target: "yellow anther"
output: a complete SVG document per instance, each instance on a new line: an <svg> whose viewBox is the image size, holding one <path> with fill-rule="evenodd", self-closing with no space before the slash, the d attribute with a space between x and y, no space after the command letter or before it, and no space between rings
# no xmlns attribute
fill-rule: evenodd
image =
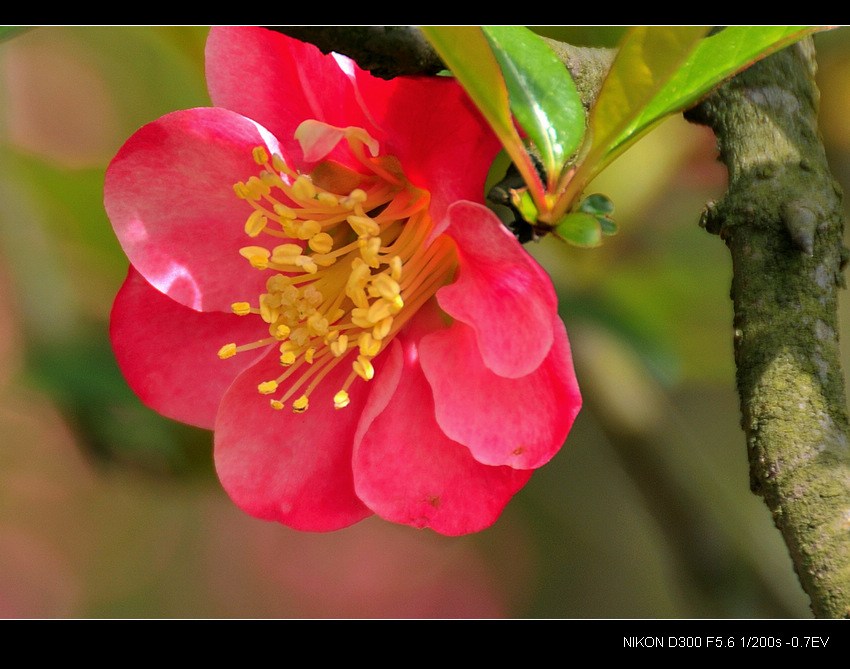
<svg viewBox="0 0 850 669"><path fill-rule="evenodd" d="M392 316L385 318L375 325L372 331L372 336L376 339L380 341L386 338L390 331L393 323L393 319Z"/></svg>
<svg viewBox="0 0 850 669"><path fill-rule="evenodd" d="M234 184L233 187L235 194L241 199L248 199L249 193L245 183L240 181Z"/></svg>
<svg viewBox="0 0 850 669"><path fill-rule="evenodd" d="M271 191L270 187L266 184L257 176L251 176L246 183L246 187L248 191L249 198L255 200L259 200L270 193Z"/></svg>
<svg viewBox="0 0 850 669"><path fill-rule="evenodd" d="M236 346L234 343L229 343L221 348L218 352L218 357L221 359L226 359L232 357L237 353Z"/></svg>
<svg viewBox="0 0 850 669"><path fill-rule="evenodd" d="M347 281L345 291L346 295L360 308L366 308L368 304L364 290L368 283L371 277L369 266L360 258L355 258L352 262L352 269Z"/></svg>
<svg viewBox="0 0 850 669"><path fill-rule="evenodd" d="M303 291L303 297L307 303L316 306L322 302L323 296L321 292L313 285L307 285Z"/></svg>
<svg viewBox="0 0 850 669"><path fill-rule="evenodd" d="M253 149L252 153L254 160L258 165L262 166L268 162L269 158L268 154L263 146L258 146Z"/></svg>
<svg viewBox="0 0 850 669"><path fill-rule="evenodd" d="M321 224L314 220L306 220L304 221L294 221L292 224L292 233L297 239L308 240L314 236L321 232Z"/></svg>
<svg viewBox="0 0 850 669"><path fill-rule="evenodd" d="M357 204L365 202L368 200L368 196L364 190L357 188L348 193L350 194L340 200L340 204L347 209L353 209Z"/></svg>
<svg viewBox="0 0 850 669"><path fill-rule="evenodd" d="M394 311L394 305L388 301L383 299L378 299L371 304L367 313L367 320L373 324L377 323L390 316L394 315L398 311Z"/></svg>
<svg viewBox="0 0 850 669"><path fill-rule="evenodd" d="M296 346L301 347L305 346L309 341L311 337L309 330L305 327L298 327L291 333L290 337L290 341L294 343Z"/></svg>
<svg viewBox="0 0 850 669"><path fill-rule="evenodd" d="M271 293L284 291L282 290L291 285L291 279L281 274L276 274L268 279L266 283L266 289Z"/></svg>
<svg viewBox="0 0 850 669"><path fill-rule="evenodd" d="M297 413L301 413L307 410L309 403L309 398L305 395L303 395L297 399L293 403L293 411Z"/></svg>
<svg viewBox="0 0 850 669"><path fill-rule="evenodd" d="M308 317L307 324L312 333L316 336L324 337L328 333L329 323L319 312L315 312Z"/></svg>
<svg viewBox="0 0 850 669"><path fill-rule="evenodd" d="M284 408L284 404L278 400L272 399L271 398L270 403L271 407L276 410L281 410Z"/></svg>
<svg viewBox="0 0 850 669"><path fill-rule="evenodd" d="M249 261L253 267L260 269L266 269L268 266L268 261L271 254L268 250L262 247L254 246L248 246L239 250L239 253Z"/></svg>
<svg viewBox="0 0 850 669"><path fill-rule="evenodd" d="M282 323L280 323L272 326L274 330L271 334L278 340L282 341L286 339L291 333L291 329L286 325Z"/></svg>
<svg viewBox="0 0 850 669"><path fill-rule="evenodd" d="M280 156L275 153L272 157L272 165L275 170L279 172L288 173L292 174L288 167Z"/></svg>
<svg viewBox="0 0 850 669"><path fill-rule="evenodd" d="M364 356L360 355L352 365L353 371L359 375L362 378L367 381L371 380L374 376L374 368L369 359Z"/></svg>
<svg viewBox="0 0 850 669"><path fill-rule="evenodd" d="M311 237L308 243L311 250L319 254L328 254L333 248L333 238L328 233L320 232Z"/></svg>
<svg viewBox="0 0 850 669"><path fill-rule="evenodd" d="M296 354L292 351L286 351L281 354L280 359L280 364L286 367L291 366L296 360Z"/></svg>
<svg viewBox="0 0 850 669"><path fill-rule="evenodd" d="M344 334L340 334L336 340L330 343L330 348L331 352L335 357L339 357L343 355L347 352L348 348L348 336Z"/></svg>
<svg viewBox="0 0 850 669"><path fill-rule="evenodd" d="M258 391L262 394L270 394L276 391L278 387L278 383L274 380L270 380L272 381L263 382L258 385Z"/></svg>
<svg viewBox="0 0 850 669"><path fill-rule="evenodd" d="M247 315L251 313L251 308L249 302L236 302L231 305L231 308L234 314L241 316Z"/></svg>
<svg viewBox="0 0 850 669"><path fill-rule="evenodd" d="M270 188L277 188L282 189L287 186L277 173L262 170L260 174L260 179L264 184Z"/></svg>
<svg viewBox="0 0 850 669"><path fill-rule="evenodd" d="M310 347L305 351L304 356L305 361L309 364L313 364L314 356L316 352L315 347Z"/></svg>
<svg viewBox="0 0 850 669"><path fill-rule="evenodd" d="M340 390L334 397L334 405L336 409L340 409L346 407L350 402L350 398L348 394L345 390Z"/></svg>
<svg viewBox="0 0 850 669"><path fill-rule="evenodd" d="M302 249L298 244L290 243L276 246L271 253L271 258L273 262L277 264L292 265L298 262L299 257L301 257Z"/></svg>
<svg viewBox="0 0 850 669"><path fill-rule="evenodd" d="M350 311L351 321L355 326L366 329L373 327L376 324L368 319L368 309L364 308L355 308Z"/></svg>
<svg viewBox="0 0 850 669"><path fill-rule="evenodd" d="M380 233L380 227L378 223L372 219L366 216L350 215L347 218L348 223L357 235L362 238L377 237Z"/></svg>
<svg viewBox="0 0 850 669"><path fill-rule="evenodd" d="M245 231L248 236L255 237L259 235L265 228L268 222L267 217L259 210L254 210L245 222Z"/></svg>
<svg viewBox="0 0 850 669"><path fill-rule="evenodd" d="M303 200L308 200L313 199L316 195L316 189L310 180L301 174L295 181L292 186L292 192L296 199Z"/></svg>
<svg viewBox="0 0 850 669"><path fill-rule="evenodd" d="M307 256L300 256L297 260L295 264L299 267L306 272L310 274L315 274L318 270L317 264L313 260L313 259Z"/></svg>
<svg viewBox="0 0 850 669"><path fill-rule="evenodd" d="M369 358L374 358L378 353L380 351L381 341L375 339L372 333L366 332L362 332L358 338L358 345L360 354Z"/></svg>
<svg viewBox="0 0 850 669"><path fill-rule="evenodd" d="M360 246L361 256L368 266L376 269L380 267L379 255L381 244L381 237L372 237L367 240L362 238L360 240Z"/></svg>
<svg viewBox="0 0 850 669"><path fill-rule="evenodd" d="M373 279L372 284L379 295L385 299L392 302L395 298L399 296L400 288L398 282L391 277L385 274L379 274Z"/></svg>
<svg viewBox="0 0 850 669"><path fill-rule="evenodd" d="M333 207L337 207L339 204L339 200L336 195L328 192L318 192L317 199L321 204Z"/></svg>
<svg viewBox="0 0 850 669"><path fill-rule="evenodd" d="M265 322L271 324L276 322L280 314L281 300L280 294L267 294L269 293L260 295L260 309L259 309L261 317Z"/></svg>

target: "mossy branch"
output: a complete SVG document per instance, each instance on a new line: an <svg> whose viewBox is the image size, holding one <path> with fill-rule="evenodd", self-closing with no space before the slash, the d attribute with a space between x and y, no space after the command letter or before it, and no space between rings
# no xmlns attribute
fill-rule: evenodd
<svg viewBox="0 0 850 669"><path fill-rule="evenodd" d="M761 61L728 82L687 115L689 119L712 127L718 139L721 159L729 171L729 189L722 200L706 207L701 224L724 239L732 255L735 351L742 418L749 453L752 489L763 497L789 548L802 586L811 598L813 612L820 617L850 617L850 433L839 353L837 291L844 283L843 215L840 189L830 174L817 126L819 93L814 82L815 64L813 43L808 39Z"/></svg>

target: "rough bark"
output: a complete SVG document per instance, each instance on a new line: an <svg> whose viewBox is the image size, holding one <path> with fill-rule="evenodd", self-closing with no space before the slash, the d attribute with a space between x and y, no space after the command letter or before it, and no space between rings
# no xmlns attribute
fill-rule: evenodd
<svg viewBox="0 0 850 669"><path fill-rule="evenodd" d="M763 497L790 550L801 584L810 597L816 617L850 617L850 454L844 380L840 365L837 292L844 284L842 272L847 253L843 245L843 217L840 189L830 174L817 127L818 91L814 82L815 61L812 40L806 40L760 62L726 83L687 116L712 127L718 139L721 158L729 170L729 188L723 199L706 207L701 224L726 242L733 260L734 346L742 419L750 460L752 490Z"/></svg>

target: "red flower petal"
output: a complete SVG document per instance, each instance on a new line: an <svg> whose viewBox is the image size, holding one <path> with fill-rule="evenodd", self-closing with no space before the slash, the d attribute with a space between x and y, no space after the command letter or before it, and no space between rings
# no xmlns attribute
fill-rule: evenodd
<svg viewBox="0 0 850 669"><path fill-rule="evenodd" d="M503 467L489 467L474 460L466 447L448 438L435 421L432 392L418 364L415 338L400 336L384 354L387 358L381 372L372 383L393 388L391 402L372 401L364 408L354 452L354 472L357 494L373 511L385 519L418 527L428 527L440 533L453 536L479 531L494 523L509 500L530 478L532 472Z"/></svg>
<svg viewBox="0 0 850 669"><path fill-rule="evenodd" d="M499 376L514 378L524 376L535 370L548 355L554 339L553 326L557 313L557 299L549 277L491 211L482 205L469 202L457 202L449 208L449 225L445 232L458 243L459 271L456 280L438 291L437 296L440 306L453 317L471 326L475 332L478 346L486 366Z"/></svg>
<svg viewBox="0 0 850 669"><path fill-rule="evenodd" d="M266 334L254 319L241 318L233 314L197 312L181 305L153 288L132 266L116 299L111 314L110 335L117 360L128 383L144 403L167 417L208 429L213 427L217 410L225 390L253 358L249 352L226 360L219 359L217 353L220 347L232 341L240 343L254 341Z"/></svg>
<svg viewBox="0 0 850 669"><path fill-rule="evenodd" d="M213 27L210 31L205 50L207 85L214 105L235 111L256 121L271 131L279 140L287 155L301 157L300 147L292 136L302 121L312 119L339 127L358 126L368 130L371 126L359 103L352 77L339 66L334 56L325 56L314 46L260 27Z"/></svg>
<svg viewBox="0 0 850 669"><path fill-rule="evenodd" d="M502 145L470 101L466 93L452 78L398 78L388 82L364 75L357 81L373 117L378 119L384 134L375 136L381 140L383 151L397 157L411 183L430 192L431 196L429 210L434 221L442 221L450 204L459 200L483 202L485 181L491 164ZM393 88L388 90L387 83L393 83Z"/></svg>
<svg viewBox="0 0 850 669"><path fill-rule="evenodd" d="M227 110L206 108L174 112L142 128L127 141L110 164L106 174L104 204L122 247L132 263L149 282L173 299L193 309L208 311L229 311L231 302L252 299L262 292L266 277L251 267L237 251L250 241L244 233L245 220L252 211L250 205L235 195L232 185L257 173L258 168L252 157L252 149L259 145L267 146L270 153L278 150L275 140L267 131L252 121Z"/></svg>
<svg viewBox="0 0 850 669"><path fill-rule="evenodd" d="M437 422L448 437L465 445L479 462L489 465L507 465L520 469L533 469L545 464L562 446L581 406L581 401L565 329L560 319L555 318L555 341L548 356L540 366L527 376L511 379L498 376L485 366L477 347L473 330L457 321L448 329L436 332L423 338L420 344L421 366L432 389L435 401Z"/></svg>
<svg viewBox="0 0 850 669"><path fill-rule="evenodd" d="M261 519L278 521L296 529L314 531L329 531L348 526L371 514L354 492L351 461L354 432L368 393L364 385L356 384L349 407L339 410L333 409L333 397L351 371L350 365L339 364L310 396L310 408L302 414L293 413L290 407L275 411L257 391L258 384L269 380L280 367L278 363L279 353L276 348L263 359L240 375L224 396L215 425L215 459L217 471L223 486L235 503L248 513Z"/></svg>
<svg viewBox="0 0 850 669"><path fill-rule="evenodd" d="M301 157L300 147L291 138L301 121L313 119L338 127L356 126L363 128L382 143L382 152L398 157L412 183L431 192L433 217L440 220L451 202L461 199L482 200L484 183L490 165L501 145L456 81L449 79L407 77L385 80L371 76L349 59L338 55L324 55L315 47L266 29L253 27L213 28L206 46L207 82L213 103L253 119L271 131L278 139L288 155Z"/></svg>

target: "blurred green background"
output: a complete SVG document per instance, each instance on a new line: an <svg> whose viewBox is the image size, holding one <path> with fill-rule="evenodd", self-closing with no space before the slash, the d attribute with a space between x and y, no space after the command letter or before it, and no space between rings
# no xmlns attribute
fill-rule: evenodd
<svg viewBox="0 0 850 669"><path fill-rule="evenodd" d="M705 201L722 196L726 179L710 131L672 118L616 162L591 187L612 197L621 231L596 250L576 250L548 238L527 247L554 277L586 404L563 451L531 479L492 528L472 537L448 538L372 519L333 534L305 534L250 518L233 506L216 481L211 459L211 434L162 419L135 400L114 364L107 333L109 309L128 267L102 208L103 173L111 157L136 128L176 109L210 105L203 78L204 27L48 27L32 29L0 41L0 458L0 616L7 617L806 617L810 614L784 546L763 503L748 490L748 466L735 393L729 289L731 263L723 243L696 226ZM836 175L845 188L850 182L850 44L841 30L818 35L823 131ZM611 44L617 30L582 28L558 36L589 45Z"/></svg>

